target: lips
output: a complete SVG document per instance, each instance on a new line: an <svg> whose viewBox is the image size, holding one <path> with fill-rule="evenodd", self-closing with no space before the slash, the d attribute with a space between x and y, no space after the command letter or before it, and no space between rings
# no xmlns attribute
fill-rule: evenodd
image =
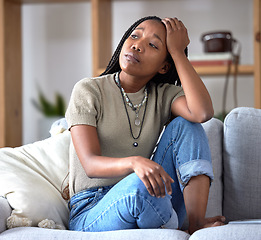
<svg viewBox="0 0 261 240"><path fill-rule="evenodd" d="M138 55L134 53L130 52L128 53L127 53L124 55L127 60L134 63L139 63L140 61Z"/></svg>

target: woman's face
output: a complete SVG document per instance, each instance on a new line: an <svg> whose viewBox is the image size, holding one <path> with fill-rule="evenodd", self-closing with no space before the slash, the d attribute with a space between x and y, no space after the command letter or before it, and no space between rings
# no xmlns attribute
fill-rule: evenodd
<svg viewBox="0 0 261 240"><path fill-rule="evenodd" d="M161 71L163 70L167 63L166 59L167 55L166 36L166 30L164 26L161 22L154 20L147 20L138 25L137 27L126 40L124 43L120 54L119 61L121 69L128 74L139 77L148 77L151 79L157 72L165 73Z"/></svg>

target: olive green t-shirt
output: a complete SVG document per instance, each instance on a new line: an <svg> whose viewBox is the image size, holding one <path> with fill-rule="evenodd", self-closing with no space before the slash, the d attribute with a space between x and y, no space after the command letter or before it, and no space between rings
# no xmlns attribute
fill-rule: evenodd
<svg viewBox="0 0 261 240"><path fill-rule="evenodd" d="M143 125L141 130L141 124L137 127L134 123L136 116L135 112L127 105L129 120L126 111L120 89L115 82L115 74L111 74L95 78L86 78L79 81L74 87L66 114L66 118L70 130L71 126L83 124L93 126L97 128L98 137L100 142L102 156L115 157L142 156L148 158L151 156L163 127L167 123L171 116L171 103L180 96L184 95L182 88L171 84L161 84L157 85L153 83L148 83L148 97L147 104L142 105L138 115L142 121L145 111L145 115ZM78 158L73 145L71 141L70 152L70 175L69 180L70 192L70 196L82 190L96 187L112 185L118 182L122 178L88 178ZM144 93L144 88L135 93L126 93L134 105L143 101ZM137 137L140 131L140 137L135 140L132 136ZM137 147L132 144L135 142L139 143ZM132 127L133 136L131 132Z"/></svg>

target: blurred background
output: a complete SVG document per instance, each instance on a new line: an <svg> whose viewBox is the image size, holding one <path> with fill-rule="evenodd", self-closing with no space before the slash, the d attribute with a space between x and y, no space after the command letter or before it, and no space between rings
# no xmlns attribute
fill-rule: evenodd
<svg viewBox="0 0 261 240"><path fill-rule="evenodd" d="M91 3L87 1L79 3L22 4L22 20L23 82L23 144L29 143L46 138L39 130L44 116L35 106L32 102L39 99L39 89L49 101L55 101L55 96L58 92L63 98L67 107L73 86L78 81L83 78L92 76L92 42ZM159 1L153 0L140 1L114 0L112 4L112 49L114 50L122 36L129 26L139 18L149 15L156 15L160 17L177 17L181 19L188 29L191 42L189 46L189 56L203 54L203 44L201 40L201 35L206 32L213 31L231 31L233 35L242 45L240 64L253 64L253 5L251 0L163 0ZM254 84L253 75L240 75L238 79L237 89L238 99L238 106L254 107ZM222 111L222 98L225 76L201 76L211 95L216 115ZM227 106L227 112L233 108L232 77L228 87Z"/></svg>

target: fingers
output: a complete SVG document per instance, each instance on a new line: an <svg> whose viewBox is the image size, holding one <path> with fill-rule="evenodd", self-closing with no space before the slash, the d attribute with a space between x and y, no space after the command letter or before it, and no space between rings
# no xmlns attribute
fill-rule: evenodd
<svg viewBox="0 0 261 240"><path fill-rule="evenodd" d="M186 29L186 28L182 21L177 19L178 18L166 18L162 19L162 22L166 25L167 29L169 28L175 30Z"/></svg>
<svg viewBox="0 0 261 240"><path fill-rule="evenodd" d="M149 180L151 184L153 191L156 197L164 197L165 195L165 187L163 182L160 176L161 175L157 175L155 176L151 175L150 177L149 175Z"/></svg>
<svg viewBox="0 0 261 240"><path fill-rule="evenodd" d="M165 197L166 193L170 195L172 193L172 189L171 185L174 181L164 170L160 165L159 167L159 172L156 173L152 171L148 173L143 177L141 179L150 194L151 195L159 198L160 197ZM166 192L165 190L166 188Z"/></svg>
<svg viewBox="0 0 261 240"><path fill-rule="evenodd" d="M168 194L171 195L172 194L172 190L171 183L174 183L174 180L169 176L165 177L167 176L162 176L162 178L165 184L166 189Z"/></svg>
<svg viewBox="0 0 261 240"><path fill-rule="evenodd" d="M148 179L149 178L144 177L142 178L141 179L147 190L151 196L155 196L155 194L150 182Z"/></svg>
<svg viewBox="0 0 261 240"><path fill-rule="evenodd" d="M161 21L165 24L166 28L167 35L166 38L167 48L170 54L173 56L177 53L179 52L183 52L190 42L187 29L183 23L183 22L176 18L165 18Z"/></svg>
<svg viewBox="0 0 261 240"><path fill-rule="evenodd" d="M171 183L175 182L174 181L163 168L162 166L151 160L146 158L138 157L139 158L134 158L132 164L133 170L141 180L144 184L150 195L158 197L163 197L167 194L165 193L171 194L172 192Z"/></svg>

